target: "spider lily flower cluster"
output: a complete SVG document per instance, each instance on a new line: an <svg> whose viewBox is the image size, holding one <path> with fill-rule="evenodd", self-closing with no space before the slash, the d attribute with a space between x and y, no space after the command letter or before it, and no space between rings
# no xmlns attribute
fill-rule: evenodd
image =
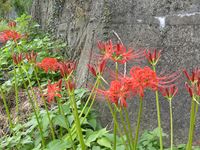
<svg viewBox="0 0 200 150"><path fill-rule="evenodd" d="M147 66L143 68L138 66L135 66L131 68L130 72L130 76L121 77L117 80L115 80L111 81L109 90L104 91L102 90L98 90L99 93L104 95L105 96L109 97L110 100L118 106L118 104L121 104L121 106L126 107L127 107L127 101L126 101L128 97L138 95L141 97L144 97L144 93L146 89L150 89L154 91L160 89L164 89L164 87L166 87L170 86L174 83L174 79L168 80L167 76L163 77L159 77L156 73L156 72L151 69L151 68ZM175 92L174 95L176 94Z"/></svg>
<svg viewBox="0 0 200 150"><path fill-rule="evenodd" d="M19 33L13 30L7 30L0 33L0 42L5 43L10 40L12 40L16 42L18 40L22 38L22 35Z"/></svg>
<svg viewBox="0 0 200 150"><path fill-rule="evenodd" d="M160 75L156 72L155 67L159 60L161 56L161 51L156 49L152 50L139 50L135 51L131 48L127 48L121 43L113 44L111 40L107 42L98 42L98 47L100 51L100 54L95 54L94 57L97 61L96 65L88 64L88 68L94 77L100 76L101 78L96 78L96 80L100 80L100 79L104 82L109 86L107 90L105 90L106 88L102 83L100 87L96 88L97 93L104 96L109 103L114 104L113 110L111 110L112 114L113 114L113 118L116 118L115 108L119 108L120 112L128 107L127 101L132 97L138 95L140 98L140 107L138 115L138 123L135 137L135 141L129 141L130 145L130 149L137 149L137 141L139 132L140 120L142 112L142 101L144 97L146 89L149 89L156 92L158 113L160 113L159 106L158 96L157 91L162 92L163 96L171 100L176 94L178 90L176 86L177 82L181 75L180 71L170 74ZM120 73L118 69L118 63L123 65L128 62L133 61L137 62L144 59L146 58L148 62L152 65L152 69L148 66L143 67L139 66L134 66L130 69L129 74L124 74ZM110 82L110 84L103 78L103 74L106 67L106 63L109 61L116 63L116 70L110 72L113 78ZM134 139L132 135L127 135L126 139ZM160 149L163 150L162 140L161 136L161 143ZM114 119L114 125L118 124L116 119ZM161 126L159 125L160 131L160 135L162 136ZM160 125L160 115L158 115L159 124ZM113 145L113 149L117 148ZM125 129L129 127L124 127ZM123 131L126 132L126 130Z"/></svg>
<svg viewBox="0 0 200 150"><path fill-rule="evenodd" d="M17 23L14 21L10 21L9 23L8 21L8 26L12 28L16 27Z"/></svg>
<svg viewBox="0 0 200 150"><path fill-rule="evenodd" d="M196 100L200 98L198 98L200 95L200 69L197 69L197 68L193 70L190 76L189 73L185 70L183 71L185 75L188 80L189 81L185 83L185 86L191 97L195 99ZM198 101L195 102L199 103Z"/></svg>
<svg viewBox="0 0 200 150"><path fill-rule="evenodd" d="M44 58L41 62L37 62L37 58L38 54L32 51L32 52L24 54L20 53L18 54L14 53L12 57L15 64L18 65L19 69L25 71L28 78L28 81L30 85L31 92L34 96L34 92L32 91L31 80L28 74L26 68L28 67L23 67L23 65L30 64L34 68L36 75L39 68L40 69L42 69L46 74L57 73L61 74L59 75L60 79L58 81L52 82L49 79L48 82L47 87L44 91L42 95L42 99L44 96L44 101L45 109L46 109L51 128L52 138L55 139L55 134L53 124L51 119L49 115L49 111L45 100L46 99L50 105L54 102L58 105L60 111L60 115L64 115L62 108L62 103L60 100L63 96L63 92L68 93L69 98L71 102L72 108L75 113L74 112L75 123L80 125L76 126L71 132L68 126L66 127L70 133L70 135L72 131L74 135L74 133L75 128L78 132L78 135L83 139L80 124L80 121L78 117L77 105L75 101L74 94L75 85L73 73L75 69L76 66L74 62L68 61L59 61L55 58L49 57ZM33 104L36 103L34 97L34 102L30 96L30 101L31 103L37 119L37 122L39 126L39 130L41 135L43 146L45 145L44 132L43 134L41 122L39 119L38 112L38 104ZM37 75L36 76L37 82L38 82L38 86L40 86L39 80L37 76ZM83 146L81 147L84 147L84 142L80 142ZM64 89L61 87L66 87L66 90L62 90ZM28 87L25 85L26 88L28 93ZM41 91L42 93L42 87L40 87ZM62 86L64 82L65 86ZM66 125L68 124L67 122Z"/></svg>
<svg viewBox="0 0 200 150"><path fill-rule="evenodd" d="M21 34L18 30L17 32L17 22L10 20L12 21L9 21L7 25L8 29L5 30L0 32L0 43L5 44L9 41L14 41L16 43L21 39L26 37L26 36L25 34Z"/></svg>
<svg viewBox="0 0 200 150"><path fill-rule="evenodd" d="M143 67L137 66L133 66L130 70L129 75L123 76L119 73L119 78L114 80L110 82L110 86L109 90L102 90L98 89L97 91L105 96L106 96L110 97L111 101L117 105L120 104L123 106L127 106L127 104L126 99L132 95L132 96L139 95L140 97L144 97L144 91L147 89L152 89L153 91L174 85L176 81L180 76L179 72L174 73L163 76L159 76L154 70L147 66ZM128 51L126 51L126 47L122 44L118 43L115 45L111 42L113 41L109 41L104 43L102 42L98 42L98 47L101 53L94 56L99 56L97 65L94 65L88 64L88 68L92 75L96 77L96 76L100 75L102 76L106 66L107 61L110 60L116 63L118 63L125 64L123 63L130 61L128 60L135 61L143 58L146 56L147 60L152 64L156 64L158 61L160 57L160 51L157 52L155 49L152 55L150 51L139 50L135 52L132 50L128 49ZM122 102L117 102L120 101Z"/></svg>
<svg viewBox="0 0 200 150"><path fill-rule="evenodd" d="M44 94L45 97L46 95L49 103L53 101L55 98L56 97L61 98L62 97L60 93L62 86L62 80L59 80L59 81L53 84L52 85L50 81L48 81L47 92L48 93Z"/></svg>
<svg viewBox="0 0 200 150"><path fill-rule="evenodd" d="M144 55L144 51L133 51L133 49L129 48L128 49L121 43L113 44L111 40L107 42L98 42L98 47L101 53L96 56L103 60L109 60L109 59L115 62L123 64L130 60L134 60L141 59Z"/></svg>

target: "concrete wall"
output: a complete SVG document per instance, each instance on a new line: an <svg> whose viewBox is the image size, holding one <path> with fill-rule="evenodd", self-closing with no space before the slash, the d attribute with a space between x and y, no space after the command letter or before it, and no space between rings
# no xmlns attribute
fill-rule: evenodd
<svg viewBox="0 0 200 150"><path fill-rule="evenodd" d="M161 60L158 66L159 70L163 70L174 71L181 68L185 68L187 69L198 66L200 62L200 52L199 48L200 40L200 0L114 0L34 0L32 11L33 17L40 23L42 28L52 33L55 37L64 39L67 43L70 49L66 53L73 59L78 60L78 76L77 78L79 85L83 85L88 79L88 71L85 65L90 62L90 58L91 54L97 51L96 44L96 40L106 40L110 38L115 39L117 38L113 35L112 30L116 31L122 39L124 43L135 48L154 48L163 49ZM187 139L187 135L189 123L190 99L182 83L179 89L180 92L173 102L174 116L174 124L176 140L175 141L176 143L185 142ZM144 114L142 124L142 129L152 129L157 126L156 117L156 107L153 93L149 92L144 102ZM169 112L168 104L165 100L161 99L161 106L162 124L165 132L169 131ZM138 105L138 101L136 99L130 101L129 107L132 120L134 126L136 119ZM106 106L97 107L101 112L101 119L104 124L109 124L111 120ZM200 123L198 117L197 126L196 139L200 139Z"/></svg>

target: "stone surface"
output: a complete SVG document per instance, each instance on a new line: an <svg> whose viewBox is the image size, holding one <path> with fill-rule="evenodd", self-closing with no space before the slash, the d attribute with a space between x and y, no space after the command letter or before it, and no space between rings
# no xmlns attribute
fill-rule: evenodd
<svg viewBox="0 0 200 150"><path fill-rule="evenodd" d="M70 56L71 59L78 60L77 81L78 79L79 86L87 84L88 78L88 72L86 64L90 62L91 55L97 51L96 44L96 40L106 40L111 38L115 40L117 38L113 35L112 30L117 32L125 44L135 48L156 48L163 49L160 63L158 66L159 71L164 70L171 72L179 69L186 68L188 69L199 65L200 61L200 52L199 48L200 42L200 0L140 0L86 0L34 0L32 11L33 17L40 23L42 28L49 31L57 38L62 38L67 42L69 49L66 53ZM176 143L186 142L189 123L190 99L182 83L179 89L180 92L173 102L174 118L174 128ZM144 110L142 124L142 129L152 129L157 126L156 117L156 107L153 93L147 92L144 102ZM162 124L165 132L169 131L169 110L167 101L161 98L161 106ZM97 107L101 113L101 119L104 125L111 124L111 117L109 116L109 112L106 106L101 105ZM129 108L130 116L134 126L136 119L138 104L138 100L129 100ZM197 122L196 139L200 139L200 126L199 117Z"/></svg>

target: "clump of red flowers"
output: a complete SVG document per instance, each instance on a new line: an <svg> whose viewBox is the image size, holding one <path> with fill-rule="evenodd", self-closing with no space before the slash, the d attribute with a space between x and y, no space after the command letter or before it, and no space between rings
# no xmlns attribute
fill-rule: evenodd
<svg viewBox="0 0 200 150"><path fill-rule="evenodd" d="M75 69L76 68L76 64L74 62L68 61L66 62L60 62L58 63L58 67L60 71L61 76L63 77L67 77L72 74L72 73Z"/></svg>
<svg viewBox="0 0 200 150"><path fill-rule="evenodd" d="M147 66L143 67L137 66L133 66L130 70L130 75L128 76L119 74L113 76L118 78L110 82L108 90L102 90L98 89L97 92L107 97L110 101L118 106L127 107L126 99L131 95L139 95L140 97L144 97L144 93L146 89L150 89L155 91L160 89L165 96L172 98L176 94L178 89L175 86L175 81L181 76L180 72L176 72L172 74L167 74L163 76L158 76L154 70ZM99 55L98 59L103 60L99 64L95 65L88 65L89 71L96 77L99 75L101 75L105 67L105 62L109 59L113 60L115 63L119 63L123 64L132 59L139 60L146 56L149 63L155 66L159 60L161 51L153 50L143 51L143 50L135 52L131 49L128 49L128 52L124 45L120 43L113 45L112 41L104 42L98 42L98 46L101 54Z"/></svg>
<svg viewBox="0 0 200 150"><path fill-rule="evenodd" d="M106 60L110 59L111 60L115 62L117 62L123 64L130 60L135 59L133 60L140 59L144 56L144 51L132 51L134 50L130 48L126 48L122 43L113 44L111 40L107 41L109 42L98 42L98 47L100 51L100 53L102 54L98 55L101 59Z"/></svg>
<svg viewBox="0 0 200 150"><path fill-rule="evenodd" d="M76 87L75 82L74 80L68 80L66 83L65 88L71 92L72 90L73 92Z"/></svg>
<svg viewBox="0 0 200 150"><path fill-rule="evenodd" d="M132 67L130 71L131 79L130 78L131 82L131 87L134 92L139 94L139 96L143 97L144 95L144 91L147 87L148 88L155 90L157 89L159 80L156 74L151 68L147 67L142 68L140 67Z"/></svg>
<svg viewBox="0 0 200 150"><path fill-rule="evenodd" d="M17 23L14 21L10 21L9 23L8 21L8 26L12 28L15 27L16 27Z"/></svg>
<svg viewBox="0 0 200 150"><path fill-rule="evenodd" d="M116 106L127 107L127 103L126 100L128 96L129 98L130 94L130 90L129 85L125 82L117 80L113 80L115 81L111 81L110 86L110 88L109 89L105 91L101 90L98 90L98 92L106 96L111 102L116 104Z"/></svg>
<svg viewBox="0 0 200 150"><path fill-rule="evenodd" d="M62 98L60 97L62 97L60 93L59 92L61 91L62 85L62 80L59 80L59 81L53 84L50 83L50 81L48 81L47 92L47 93L43 95L48 97L47 98L48 102L52 102L55 98L56 97Z"/></svg>
<svg viewBox="0 0 200 150"><path fill-rule="evenodd" d="M87 66L90 72L96 77L99 75L102 75L104 70L106 66L106 60L102 60L101 62L96 64L97 65L92 65L88 64Z"/></svg>
<svg viewBox="0 0 200 150"><path fill-rule="evenodd" d="M37 53L36 53L33 51L29 52L31 53L26 53L26 55L25 56L29 63L36 63Z"/></svg>
<svg viewBox="0 0 200 150"><path fill-rule="evenodd" d="M178 86L177 88L174 84L173 86L171 86L167 88L162 88L162 86L159 90L163 96L167 98L168 100L172 100L172 98L176 95L178 91Z"/></svg>
<svg viewBox="0 0 200 150"><path fill-rule="evenodd" d="M19 64L22 62L23 58L23 57L22 53L18 54L14 53L12 57L14 64L18 65Z"/></svg>
<svg viewBox="0 0 200 150"><path fill-rule="evenodd" d="M1 32L0 36L0 40L2 43L6 43L7 41L12 40L16 42L18 39L22 38L22 35L19 33L13 30L6 30L2 32Z"/></svg>
<svg viewBox="0 0 200 150"><path fill-rule="evenodd" d="M152 50L147 50L145 53L145 55L147 59L151 65L155 66L159 60L161 55L161 50L157 51L156 49Z"/></svg>
<svg viewBox="0 0 200 150"><path fill-rule="evenodd" d="M185 83L185 86L191 97L194 97L196 95L200 96L200 69L196 68L197 69L192 70L191 75L185 70L183 71L185 75L188 80L189 81Z"/></svg>
<svg viewBox="0 0 200 150"><path fill-rule="evenodd" d="M56 58L51 58L47 57L45 58L39 63L37 63L37 65L38 67L43 69L47 74L48 72L49 71L57 71L59 68L59 66L58 62Z"/></svg>
<svg viewBox="0 0 200 150"><path fill-rule="evenodd" d="M112 103L115 103L118 107L118 103L119 104L124 107L127 107L126 99L131 95L139 95L140 97L144 97L144 91L147 89L156 90L161 89L165 89L163 88L173 86L169 90L169 92L165 93L165 96L173 97L176 93L177 91L172 84L177 77L175 77L175 79L171 79L170 75L168 79L167 76L163 77L161 77L157 76L156 72L147 66L143 68L138 66L135 66L131 68L130 73L130 77L126 76L125 77L121 77L117 80L111 81L109 90L96 90L101 94L102 94L110 99ZM168 89L165 90L168 91Z"/></svg>

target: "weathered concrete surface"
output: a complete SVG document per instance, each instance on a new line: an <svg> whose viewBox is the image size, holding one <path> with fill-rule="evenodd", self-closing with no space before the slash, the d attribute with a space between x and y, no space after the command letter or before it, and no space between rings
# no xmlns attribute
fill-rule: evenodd
<svg viewBox="0 0 200 150"><path fill-rule="evenodd" d="M199 48L200 42L200 0L140 0L84 0L34 0L32 12L34 18L40 23L42 28L54 34L57 38L61 38L65 39L70 49L70 50L66 52L72 59L78 60L78 76L77 78L79 85L83 85L88 79L88 72L86 66L90 61L91 54L97 51L96 44L96 40L105 40L110 38L117 39L112 35L112 30L115 30L119 35L125 44L129 45L135 48L156 48L163 49L161 60L158 69L163 70L174 71L180 68L186 68L188 69L199 65L200 61L200 52ZM186 142L189 123L190 99L182 83L179 88L180 94L173 100L175 143ZM156 109L154 95L153 93L149 92L144 101L144 112L142 124L142 129L152 129L157 126L156 117ZM167 101L161 99L161 106L162 124L165 132L169 131L169 110ZM131 100L129 106L130 115L134 126L136 119L138 104L138 100ZM110 123L111 119L108 115L108 109L103 106L98 107L101 113L101 119L104 124ZM196 139L200 139L200 118L199 116L197 123Z"/></svg>

